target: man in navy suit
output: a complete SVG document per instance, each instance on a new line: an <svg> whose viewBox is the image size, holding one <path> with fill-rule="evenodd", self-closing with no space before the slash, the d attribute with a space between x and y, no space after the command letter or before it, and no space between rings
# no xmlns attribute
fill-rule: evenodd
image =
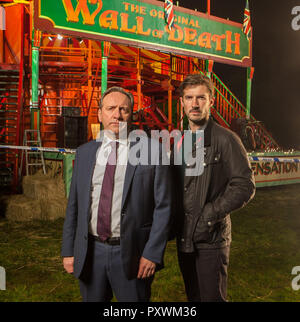
<svg viewBox="0 0 300 322"><path fill-rule="evenodd" d="M169 167L161 162L164 156L159 142L145 137L140 137L138 142L127 130L131 125L134 101L132 94L119 87L112 87L105 92L102 97L98 114L99 119L105 129L99 139L90 142L77 148L69 197L63 231L62 253L65 270L79 279L80 291L84 301L110 301L114 294L118 301L149 301L151 294L151 285L155 272L163 267L163 256L168 238L169 224L171 209L171 189ZM140 155L141 162L135 162ZM125 134L121 129L125 125ZM153 159L153 150L157 152ZM145 162L152 158L152 162ZM148 154L151 149L152 155Z"/></svg>

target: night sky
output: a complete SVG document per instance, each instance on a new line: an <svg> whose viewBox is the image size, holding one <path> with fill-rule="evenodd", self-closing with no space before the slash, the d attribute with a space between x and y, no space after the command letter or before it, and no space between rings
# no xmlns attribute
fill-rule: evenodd
<svg viewBox="0 0 300 322"><path fill-rule="evenodd" d="M290 25L294 17L291 13L293 7L300 6L300 0L286 0L282 1L264 0L249 0L253 30L253 64L255 71L253 82L251 111L257 120L262 121L278 143L285 148L294 148L300 150L300 31L294 31ZM222 64L215 63L214 70L244 104L246 104L246 69ZM246 0L211 0L211 14L217 16L242 23ZM199 11L206 11L206 0L180 0L179 5L186 8L195 9Z"/></svg>

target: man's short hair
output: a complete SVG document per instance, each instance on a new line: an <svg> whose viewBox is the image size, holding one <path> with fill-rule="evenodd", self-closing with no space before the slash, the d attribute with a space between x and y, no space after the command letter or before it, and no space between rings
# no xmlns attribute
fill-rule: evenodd
<svg viewBox="0 0 300 322"><path fill-rule="evenodd" d="M132 94L121 87L113 86L115 87L111 87L104 92L102 96L100 101L99 108L101 109L103 105L103 101L105 97L106 96L111 93L116 92L118 92L124 94L129 99L130 105L131 110L133 110L134 104L134 98Z"/></svg>
<svg viewBox="0 0 300 322"><path fill-rule="evenodd" d="M204 75L200 74L190 74L186 76L186 77L180 85L179 89L180 95L180 97L183 97L184 93L184 90L188 87L192 87L202 85L206 86L209 92L210 97L213 98L215 94L214 85L214 84L210 78Z"/></svg>

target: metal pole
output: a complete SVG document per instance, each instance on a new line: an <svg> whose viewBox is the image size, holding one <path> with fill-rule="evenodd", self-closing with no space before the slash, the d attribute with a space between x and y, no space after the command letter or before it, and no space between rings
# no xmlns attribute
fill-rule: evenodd
<svg viewBox="0 0 300 322"><path fill-rule="evenodd" d="M246 119L250 120L251 108L251 97L252 85L252 81L254 69L252 67L248 67L247 70L247 96L246 113Z"/></svg>
<svg viewBox="0 0 300 322"><path fill-rule="evenodd" d="M101 82L101 96L106 91L107 87L107 66L108 68L107 60L107 56L105 54L105 50L104 45L105 47L105 43L103 40L101 44L102 48L102 65Z"/></svg>
<svg viewBox="0 0 300 322"><path fill-rule="evenodd" d="M140 53L140 49L138 49L137 62L137 86L138 104L138 109L139 111L142 107L142 92L141 75L141 68Z"/></svg>
<svg viewBox="0 0 300 322"><path fill-rule="evenodd" d="M21 123L21 119L23 111L23 78L24 58L24 6L25 5L21 4L21 25L20 42L21 46L20 59L19 78L18 93L18 102L17 123L16 144L18 145L21 143L20 138L22 137L22 133L20 133L20 132L22 128Z"/></svg>
<svg viewBox="0 0 300 322"><path fill-rule="evenodd" d="M92 58L92 41L90 40L88 40L88 101L90 102L92 98L91 96L92 92Z"/></svg>
<svg viewBox="0 0 300 322"><path fill-rule="evenodd" d="M170 55L170 64L169 69L170 67L169 74L169 79L168 96L168 125L169 123L168 130L171 131L172 129L172 88L173 90L172 83L172 63L173 61L171 53Z"/></svg>
<svg viewBox="0 0 300 322"><path fill-rule="evenodd" d="M207 14L210 15L210 8L211 8L210 4L210 0L207 0Z"/></svg>
<svg viewBox="0 0 300 322"><path fill-rule="evenodd" d="M38 97L38 91L39 69L39 46L40 42L41 32L33 29L32 40L32 67L31 90L31 99L32 103L31 110L31 129L41 130L40 129L40 115Z"/></svg>

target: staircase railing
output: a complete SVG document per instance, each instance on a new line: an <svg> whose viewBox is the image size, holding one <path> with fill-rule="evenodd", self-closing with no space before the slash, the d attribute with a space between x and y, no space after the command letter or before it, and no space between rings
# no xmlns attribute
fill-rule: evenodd
<svg viewBox="0 0 300 322"><path fill-rule="evenodd" d="M0 143L3 144L17 145L16 141L18 128L18 108L17 97L18 99L17 91L18 91L17 87L19 82L18 77L18 71L14 65L14 70L10 69L5 69L7 66L2 65L0 69L0 139ZM17 152L12 150L10 151L2 150L0 154L0 183L1 189L5 188L5 190L16 187L17 174L16 172L18 159L17 156Z"/></svg>

